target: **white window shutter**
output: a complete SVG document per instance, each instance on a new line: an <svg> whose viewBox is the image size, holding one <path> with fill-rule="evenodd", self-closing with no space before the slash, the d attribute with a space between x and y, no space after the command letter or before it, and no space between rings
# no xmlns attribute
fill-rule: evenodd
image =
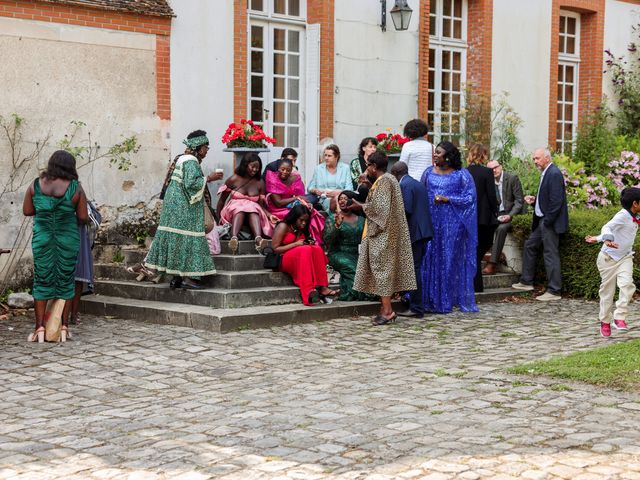
<svg viewBox="0 0 640 480"><path fill-rule="evenodd" d="M311 180L315 168L318 163L319 154L318 150L319 140L319 101L320 79L320 24L308 24L306 30L306 84L304 122L304 151L303 164L301 170L305 184Z"/></svg>

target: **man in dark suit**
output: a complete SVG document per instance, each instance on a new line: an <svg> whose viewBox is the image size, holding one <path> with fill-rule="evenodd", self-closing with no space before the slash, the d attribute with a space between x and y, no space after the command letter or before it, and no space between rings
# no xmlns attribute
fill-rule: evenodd
<svg viewBox="0 0 640 480"><path fill-rule="evenodd" d="M483 292L484 288L483 286L482 269L481 263L484 256L491 247L493 243L494 233L498 224L497 218L498 206L494 184L494 178L491 169L487 168L483 164L488 158L489 153L487 148L479 144L477 144L471 147L470 154L468 158L469 164L467 169L473 178L476 189L477 221L478 227L477 261L477 269L474 278L474 292Z"/></svg>
<svg viewBox="0 0 640 480"><path fill-rule="evenodd" d="M395 176L400 185L409 231L417 286L417 290L411 292L409 308L403 312L398 312L398 315L403 316L422 318L424 314L424 309L421 270L421 265L427 243L433 236L433 229L428 204L426 187L421 183L408 175L408 167L406 163L398 160L391 169L391 174Z"/></svg>
<svg viewBox="0 0 640 480"><path fill-rule="evenodd" d="M552 162L551 155L548 149L541 148L534 151L533 158L536 165L542 172L537 196L528 195L523 198L527 204L535 206L532 227L532 233L525 243L523 258L523 267L520 282L512 285L513 288L524 290L533 290L536 259L540 246L543 246L543 256L548 283L546 292L535 299L542 301L553 301L561 299L561 270L559 250L559 235L567 231L569 224L568 211L564 179L560 170Z"/></svg>
<svg viewBox="0 0 640 480"><path fill-rule="evenodd" d="M492 275L496 273L496 267L503 249L507 234L512 228L512 220L514 216L523 212L524 201L521 183L519 179L516 175L504 172L502 167L498 161L492 160L487 165L493 172L497 201L499 206L497 219L499 224L496 230L493 245L491 251L491 258L482 272L483 274Z"/></svg>
<svg viewBox="0 0 640 480"><path fill-rule="evenodd" d="M297 170L296 163L298 155L297 151L292 148L288 147L283 150L281 154L281 158L273 161L267 164L262 175L263 182L265 180L267 171L277 172L280 166L280 162L284 159L288 159L292 162L295 169Z"/></svg>

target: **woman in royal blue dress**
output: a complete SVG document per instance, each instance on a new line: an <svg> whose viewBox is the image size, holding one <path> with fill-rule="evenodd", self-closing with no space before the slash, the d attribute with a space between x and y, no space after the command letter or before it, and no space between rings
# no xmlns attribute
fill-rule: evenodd
<svg viewBox="0 0 640 480"><path fill-rule="evenodd" d="M477 227L476 192L473 179L467 170L462 168L461 156L459 151L452 143L444 141L437 145L434 155L434 165L427 168L423 174L421 181L428 188L428 198L434 232L433 239L428 243L422 265L423 294L425 312L450 313L455 305L463 312L478 312L474 291L474 277L476 270Z"/></svg>

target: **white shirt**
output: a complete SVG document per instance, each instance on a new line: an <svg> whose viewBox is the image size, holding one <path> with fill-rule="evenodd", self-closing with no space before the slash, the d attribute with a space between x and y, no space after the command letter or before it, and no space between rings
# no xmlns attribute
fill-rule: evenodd
<svg viewBox="0 0 640 480"><path fill-rule="evenodd" d="M504 172L502 172L500 176L499 181L496 181L495 184L500 194L500 198L501 202L499 206L499 212L503 212L504 210L504 205L503 184L503 180ZM495 182L495 177L494 176L494 180Z"/></svg>
<svg viewBox="0 0 640 480"><path fill-rule="evenodd" d="M535 205L535 215L539 217L543 217L544 216L540 208L539 203L539 197L540 187L542 184L544 176L549 167L553 164L552 163L551 161L543 171L540 179L538 191L536 196Z"/></svg>
<svg viewBox="0 0 640 480"><path fill-rule="evenodd" d="M413 178L420 181L423 174L427 167L432 165L433 146L429 141L422 137L420 137L408 142L403 145L399 161L405 162L408 166L408 174Z"/></svg>
<svg viewBox="0 0 640 480"><path fill-rule="evenodd" d="M625 209L621 209L611 220L602 227L600 235L596 237L599 242L603 242L607 240L613 241L619 245L617 249L611 248L603 244L601 251L617 261L633 254L632 248L638 228L638 224L634 222L631 213Z"/></svg>

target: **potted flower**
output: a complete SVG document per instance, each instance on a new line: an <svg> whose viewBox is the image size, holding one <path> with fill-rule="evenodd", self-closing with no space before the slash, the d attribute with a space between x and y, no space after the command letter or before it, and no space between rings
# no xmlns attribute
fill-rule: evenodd
<svg viewBox="0 0 640 480"><path fill-rule="evenodd" d="M377 149L383 151L389 155L397 156L402 150L402 146L410 140L410 139L399 134L394 134L390 133L380 133L375 137L378 141Z"/></svg>
<svg viewBox="0 0 640 480"><path fill-rule="evenodd" d="M275 145L276 141L274 138L267 136L260 126L256 125L253 121L244 119L237 123L230 123L221 140L227 147L224 151L269 151L267 144Z"/></svg>

